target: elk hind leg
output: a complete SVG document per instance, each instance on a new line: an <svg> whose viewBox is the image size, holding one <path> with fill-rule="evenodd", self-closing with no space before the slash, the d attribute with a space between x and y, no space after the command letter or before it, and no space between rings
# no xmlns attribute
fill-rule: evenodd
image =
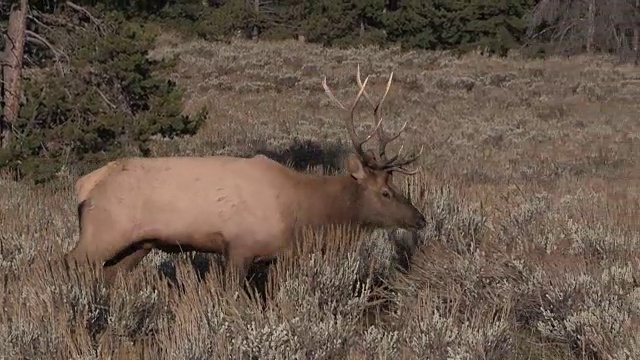
<svg viewBox="0 0 640 360"><path fill-rule="evenodd" d="M124 229L118 227L105 220L109 220L109 217L103 217L97 226L87 220L86 212L81 220L82 226L80 233L80 238L74 248L65 255L65 260L69 263L75 263L76 266L86 263L98 267L102 267L104 263L114 258L129 247L129 233ZM104 216L109 214L100 214Z"/></svg>
<svg viewBox="0 0 640 360"><path fill-rule="evenodd" d="M102 257L96 256L97 251L93 249L84 241L81 238L73 249L72 249L63 256L68 263L72 263L77 266L81 264L88 263L92 265L102 265L101 258Z"/></svg>

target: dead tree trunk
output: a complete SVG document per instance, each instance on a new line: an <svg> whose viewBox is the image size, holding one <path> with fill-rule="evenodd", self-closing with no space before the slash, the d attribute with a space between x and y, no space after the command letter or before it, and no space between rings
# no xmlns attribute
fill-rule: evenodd
<svg viewBox="0 0 640 360"><path fill-rule="evenodd" d="M6 43L3 56L4 60L2 67L4 86L3 96L4 106L2 117L0 120L0 147L4 148L8 147L12 139L12 125L17 118L20 106L22 71L26 26L28 0L20 0L19 4L12 5L8 25L6 39Z"/></svg>
<svg viewBox="0 0 640 360"><path fill-rule="evenodd" d="M637 65L640 61L640 0L635 0L635 11L633 25L634 26L633 31L633 35L632 44L635 57L635 64Z"/></svg>
<svg viewBox="0 0 640 360"><path fill-rule="evenodd" d="M258 40L259 32L258 26L254 24L251 30L251 38L254 42ZM260 10L260 0L254 0L253 3L253 9L256 16L259 16Z"/></svg>
<svg viewBox="0 0 640 360"><path fill-rule="evenodd" d="M587 24L587 29L586 50L588 54L592 53L593 49L593 45L595 34L595 15L596 11L595 6L595 0L588 0Z"/></svg>

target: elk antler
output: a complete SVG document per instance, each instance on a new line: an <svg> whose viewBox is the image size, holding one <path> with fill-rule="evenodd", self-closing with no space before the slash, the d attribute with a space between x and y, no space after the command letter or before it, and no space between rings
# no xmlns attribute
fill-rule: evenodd
<svg viewBox="0 0 640 360"><path fill-rule="evenodd" d="M376 126L376 132L379 142L377 158L377 162L373 167L381 170L383 169L391 171L395 171L409 175L417 174L417 169L411 170L407 170L404 166L412 163L420 157L424 149L423 145L418 152L407 157L401 158L400 155L405 145L401 145L397 153L392 158L387 158L386 153L386 146L392 141L398 138L405 129L408 124L408 119L396 134L392 135L387 134L380 125L382 122L381 107L389 91L393 77L393 71L390 75L383 96L376 105L364 90L368 77L366 78L364 84L361 80L359 63L358 65L356 78L361 91L369 103L374 109L374 119L378 121L378 126Z"/></svg>
<svg viewBox="0 0 640 360"><path fill-rule="evenodd" d="M370 140L380 126L382 121L382 119L377 123L373 131L369 135L364 138L360 138L357 136L354 124L354 112L359 100L364 92L368 79L368 76L360 87L360 90L352 104L349 110L349 116L346 120L347 129L356 152L361 159L368 165L374 160L364 152L363 145ZM337 100L328 86L326 82L326 76L325 76L322 83L324 89L329 98L337 104L343 110L347 111L344 105Z"/></svg>

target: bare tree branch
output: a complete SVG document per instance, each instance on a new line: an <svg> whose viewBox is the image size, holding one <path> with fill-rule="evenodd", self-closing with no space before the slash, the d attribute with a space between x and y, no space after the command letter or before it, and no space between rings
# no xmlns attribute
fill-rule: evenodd
<svg viewBox="0 0 640 360"><path fill-rule="evenodd" d="M31 16L33 19L37 19L37 24L45 27L49 29L54 30L50 25L57 27L69 27L79 31L86 30L81 27L76 25L69 21L60 17L49 14L43 13L35 9L31 11Z"/></svg>
<svg viewBox="0 0 640 360"><path fill-rule="evenodd" d="M22 72L23 60L28 3L27 0L22 0L17 4L12 4L7 31L4 53L4 63L2 67L3 77L3 95L4 107L2 117L0 120L0 146L5 148L10 145L14 133L13 126L18 115L20 107L20 99L22 80Z"/></svg>
<svg viewBox="0 0 640 360"><path fill-rule="evenodd" d="M27 41L35 42L45 46L53 53L55 59L55 63L61 74L64 75L64 70L60 63L60 55L66 58L67 62L70 61L67 55L63 52L59 50L43 37L33 31L27 30L26 33L27 37Z"/></svg>
<svg viewBox="0 0 640 360"><path fill-rule="evenodd" d="M74 10L83 14L93 23L94 23L103 36L105 33L104 27L101 21L95 17L87 10L83 7L76 4L70 1L66 1L65 4L67 6Z"/></svg>
<svg viewBox="0 0 640 360"><path fill-rule="evenodd" d="M530 39L549 40L551 45L559 52L564 53L607 51L614 51L621 55L630 51L634 48L635 38L640 36L640 14L638 10L640 6L640 0L541 0L534 8L530 14L527 34ZM544 29L539 28L544 25Z"/></svg>
<svg viewBox="0 0 640 360"><path fill-rule="evenodd" d="M99 88L95 87L95 89L105 102L105 103L113 109L116 109L116 105L111 102L106 96Z"/></svg>
<svg viewBox="0 0 640 360"><path fill-rule="evenodd" d="M51 27L41 22L36 16L30 14L26 16L28 17L27 18L35 23L40 26L50 31L53 30Z"/></svg>

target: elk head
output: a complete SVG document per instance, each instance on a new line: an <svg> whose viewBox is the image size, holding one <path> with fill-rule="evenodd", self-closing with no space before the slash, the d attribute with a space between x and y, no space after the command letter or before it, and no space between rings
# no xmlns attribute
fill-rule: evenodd
<svg viewBox="0 0 640 360"><path fill-rule="evenodd" d="M381 127L382 120L381 107L389 91L393 76L393 71L389 77L385 92L376 105L364 91L369 78L368 76L362 83L358 64L357 81L360 89L349 110L336 99L326 82L326 75L323 80L323 88L331 100L340 108L345 111L346 126L355 151L347 156L345 160L345 168L351 176L357 183L360 203L360 219L363 223L375 226L388 227L392 226L419 229L425 228L425 219L421 212L393 185L392 177L394 172L410 175L417 173L417 168L412 170L405 167L413 163L422 155L423 148L409 156L402 156L403 144L395 155L388 157L386 153L387 144L399 137L406 127L408 122L403 125L397 133L390 135ZM354 122L354 111L360 99L363 95L373 108L374 122L374 129L367 137L359 137L356 133ZM378 141L377 153L372 150L365 151L363 147L375 134Z"/></svg>

